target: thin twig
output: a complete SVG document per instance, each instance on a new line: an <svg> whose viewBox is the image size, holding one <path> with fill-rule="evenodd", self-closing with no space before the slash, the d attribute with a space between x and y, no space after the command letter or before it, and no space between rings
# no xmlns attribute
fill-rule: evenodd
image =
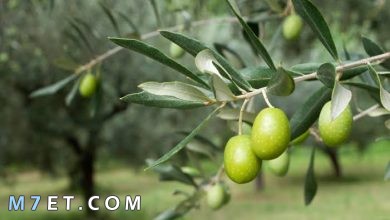
<svg viewBox="0 0 390 220"><path fill-rule="evenodd" d="M390 52L388 52L375 56L370 57L340 65L336 67L336 72L340 72L357 67L365 65L369 63L377 62L380 63L390 58ZM261 87L263 88L256 89L252 91L242 95L240 95L235 98L239 99L245 99L250 98L263 92L266 88L267 87ZM307 74L303 76L295 77L294 80L295 83L311 79L315 79L317 76L317 72L312 72L314 73Z"/></svg>
<svg viewBox="0 0 390 220"><path fill-rule="evenodd" d="M353 117L353 121L356 121L372 112L373 111L379 108L381 106L378 104L376 104L367 109L363 111L358 114L357 114Z"/></svg>

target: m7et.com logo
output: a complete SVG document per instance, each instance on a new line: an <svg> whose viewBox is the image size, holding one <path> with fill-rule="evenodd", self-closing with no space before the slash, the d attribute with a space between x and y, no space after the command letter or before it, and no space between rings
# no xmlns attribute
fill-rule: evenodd
<svg viewBox="0 0 390 220"><path fill-rule="evenodd" d="M109 211L115 211L119 209L122 203L124 203L124 211L137 211L141 210L141 196L137 195L132 198L131 196L125 196L123 201L117 196L110 195L104 199L103 207L96 205L97 201L101 200L100 196L94 196L90 197L87 203L87 209L94 211L98 211L102 209L105 209ZM31 195L29 198L24 195L17 196L11 195L8 201L8 211L25 211L26 207L26 200L28 199L32 201L31 211L36 211L40 205L42 196L38 195ZM46 211L57 211L60 209L64 208L64 210L69 211L73 209L72 202L76 197L71 195L67 195L61 196L54 195L50 196L47 196L47 204L45 204ZM59 200L63 200L65 203L65 207L59 207L58 202ZM81 212L84 208L83 206L79 206L76 208Z"/></svg>

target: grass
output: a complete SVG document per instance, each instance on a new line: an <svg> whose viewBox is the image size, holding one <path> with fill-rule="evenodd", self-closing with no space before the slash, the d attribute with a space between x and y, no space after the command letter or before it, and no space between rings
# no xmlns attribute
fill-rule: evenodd
<svg viewBox="0 0 390 220"><path fill-rule="evenodd" d="M229 182L232 193L232 200L227 206L218 211L211 211L202 202L200 210L191 211L184 219L266 219L270 220L275 219L347 219L355 220L364 219L390 219L390 183L383 180L384 170L390 158L390 142L380 142L371 147L367 153L360 155L353 147L346 147L341 150L341 160L343 167L344 178L334 179L332 175L332 169L326 157L318 152L316 157L315 168L319 187L317 195L312 204L306 208L303 203L303 183L310 152L308 148L298 147L293 151L290 169L288 176L284 178L274 177L265 170L265 177L266 189L261 192L254 192L254 184L239 185ZM181 196L172 196L173 189L179 189L188 191L192 188L175 183L168 182L160 183L155 175L145 172L135 172L126 168L117 168L99 172L97 179L100 194L104 199L105 195L114 194L122 198L126 195L142 195L142 211L135 212L119 210L114 212L100 212L101 219L134 219L138 220L151 219L159 212L173 206L180 200ZM45 211L46 201L42 201L37 211L11 212L7 211L9 195L46 195L64 194L67 184L66 178L53 178L43 176L38 172L30 172L18 174L15 183L11 185L0 184L0 219L27 219L32 220L45 219L58 220L71 219L75 220L84 218L84 214L76 209L81 203L79 198L72 203L73 211L68 212L64 211L53 212ZM64 203L59 200L59 210L64 210ZM27 200L26 209L31 207L32 202Z"/></svg>

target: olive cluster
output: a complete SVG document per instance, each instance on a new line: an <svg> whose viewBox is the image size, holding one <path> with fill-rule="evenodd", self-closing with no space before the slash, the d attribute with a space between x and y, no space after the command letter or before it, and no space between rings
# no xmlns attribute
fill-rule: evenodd
<svg viewBox="0 0 390 220"><path fill-rule="evenodd" d="M297 144L302 142L309 136L309 130L290 142L291 132L289 121L286 115L281 109L275 108L266 108L259 112L255 119L250 135L238 135L230 138L226 145L224 152L224 166L227 176L233 181L240 184L252 181L257 175L261 168L262 161L268 161L268 166L273 173L279 176L283 176L287 173L289 165L289 155L287 149L290 144ZM331 113L331 103L327 102L323 107L320 114L318 123L320 135L324 143L330 147L338 146L348 139L352 126L352 112L348 106L337 118L332 118Z"/></svg>

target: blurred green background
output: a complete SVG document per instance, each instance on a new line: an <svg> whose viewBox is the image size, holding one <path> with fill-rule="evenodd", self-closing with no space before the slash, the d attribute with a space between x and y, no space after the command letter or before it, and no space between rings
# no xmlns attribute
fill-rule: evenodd
<svg viewBox="0 0 390 220"><path fill-rule="evenodd" d="M6 219L85 219L85 213L76 210L69 212L46 212L43 204L34 212L10 212L6 210L9 194L34 195L72 194L79 195L77 203L82 204L82 195L91 188L89 193L104 195L114 194L120 196L129 195L142 195L142 212L100 212L93 218L112 219L149 219L180 201L180 196L171 196L175 189L192 190L188 187L173 183L159 182L157 175L150 171L144 172L145 159L161 156L183 137L179 132L193 129L210 109L178 110L153 108L120 102L119 97L137 90L137 85L146 81L168 81L185 79L166 67L133 52L123 51L105 60L99 67L102 83L102 98L99 110L95 117L90 117L92 101L76 96L70 106L66 106L65 99L72 88L71 84L54 95L31 99L31 92L69 76L76 67L85 63L115 46L106 37L113 36L134 36L136 31L143 34L191 21L212 19L205 24L182 31L208 44L221 43L238 52L247 66L262 64L254 55L242 36L240 26L231 22L216 22L212 20L231 16L225 2L220 0L155 0L161 20L157 19L150 0L119 1L1 0L0 5L0 218ZM311 206L305 207L303 201L303 181L310 155L309 146L315 142L311 139L303 145L293 149L290 173L284 178L271 177L266 170L263 176L264 187L261 191L252 184L241 186L231 183L233 201L221 210L213 212L202 204L199 210L194 210L184 219L330 219L390 219L390 188L383 178L385 168L390 158L389 130L382 124L387 116L363 118L355 123L350 141L339 153L342 175L335 178L334 168L326 155L319 152L316 163L319 186L318 194ZM328 22L338 48L345 47L352 56L357 58L365 56L360 37L367 36L379 43L385 48L390 48L390 31L388 27L390 16L390 1L368 0L323 1L312 0L320 9ZM286 42L279 32L282 18L259 23L260 34L275 60L287 66L305 62L324 62L332 60L306 25L300 39L293 43ZM281 107L291 116L294 111L319 84L315 83L301 83L289 98L270 97L274 104ZM223 120L214 119L201 134L221 148L233 133ZM237 0L243 15L254 21L269 16L267 1L255 0ZM369 96L358 90L353 90L354 94L352 105L355 111L366 108L374 103ZM208 175L213 173L222 159L220 154L213 163L203 157L199 160ZM146 41L165 52L169 52L169 41L157 36ZM181 165L195 165L184 152L175 157L174 163ZM195 69L193 58L187 55L178 61L191 69ZM256 103L256 111L265 106L260 98Z"/></svg>

